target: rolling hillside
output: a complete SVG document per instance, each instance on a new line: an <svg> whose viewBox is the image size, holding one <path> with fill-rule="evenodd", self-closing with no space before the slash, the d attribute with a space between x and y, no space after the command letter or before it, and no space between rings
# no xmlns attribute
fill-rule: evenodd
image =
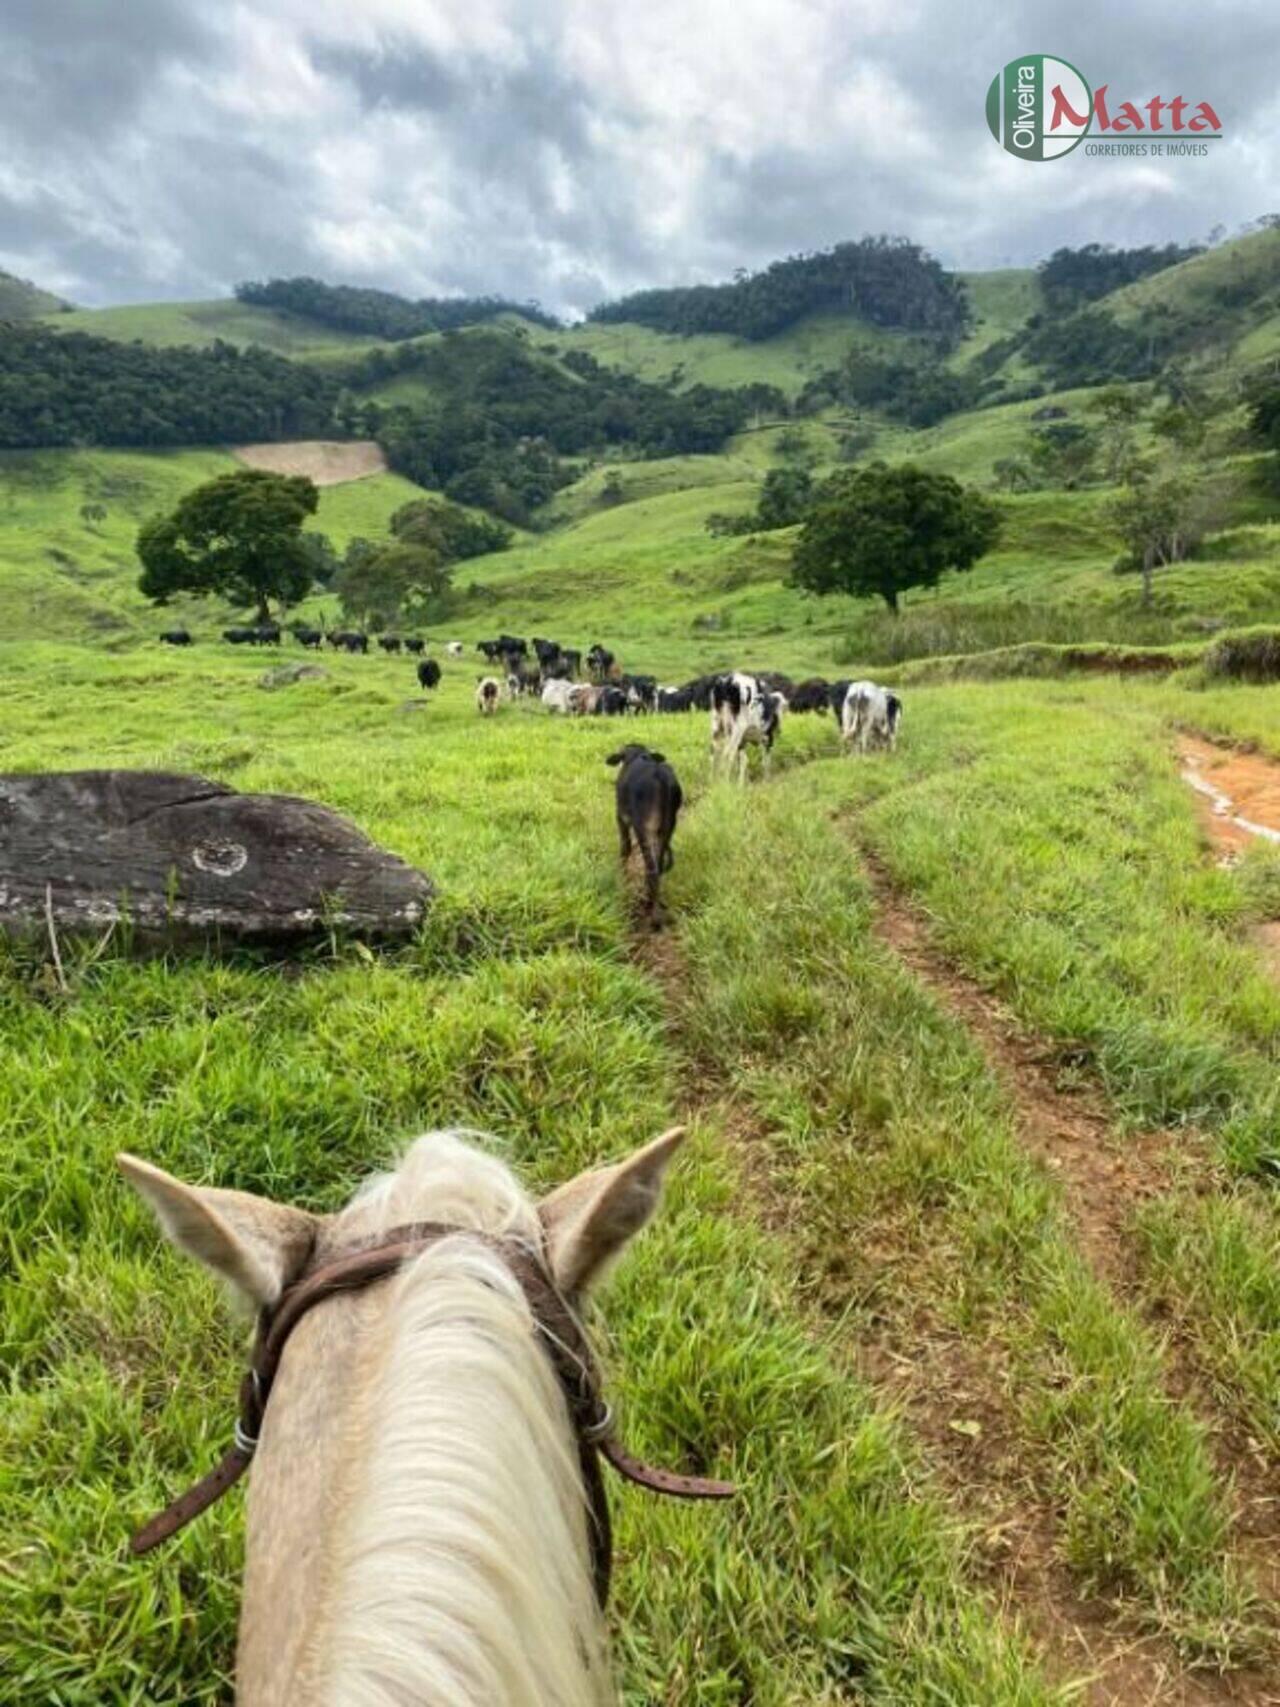
<svg viewBox="0 0 1280 1707"><path fill-rule="evenodd" d="M22 321L56 314L67 309L58 297L30 282L0 269L0 321Z"/></svg>

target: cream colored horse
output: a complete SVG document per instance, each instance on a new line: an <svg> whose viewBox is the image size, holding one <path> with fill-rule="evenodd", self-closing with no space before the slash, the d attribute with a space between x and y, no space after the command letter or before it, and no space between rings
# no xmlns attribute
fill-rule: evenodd
<svg viewBox="0 0 1280 1707"><path fill-rule="evenodd" d="M615 1699L590 1567L587 1507L565 1397L534 1331L527 1298L499 1253L464 1236L444 1238L375 1287L330 1299L302 1319L286 1347L251 1474L244 1590L237 1661L238 1701L245 1707L591 1707ZM192 1187L131 1156L119 1164L177 1246L214 1270L254 1306L271 1305L304 1267L360 1239L424 1219L545 1243L556 1284L570 1300L581 1294L655 1210L664 1172L683 1134L676 1129L611 1168L587 1172L535 1204L504 1164L450 1132L418 1138L394 1173L372 1180L340 1214L325 1217L234 1191Z"/></svg>

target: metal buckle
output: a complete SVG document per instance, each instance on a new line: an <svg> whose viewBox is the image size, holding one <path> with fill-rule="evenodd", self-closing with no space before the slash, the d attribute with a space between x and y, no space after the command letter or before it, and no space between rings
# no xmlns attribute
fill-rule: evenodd
<svg viewBox="0 0 1280 1707"><path fill-rule="evenodd" d="M581 1432L583 1439L592 1444L596 1444L608 1436L612 1431L614 1416L612 1407L606 1402L602 1402L602 1413L598 1420L582 1427Z"/></svg>

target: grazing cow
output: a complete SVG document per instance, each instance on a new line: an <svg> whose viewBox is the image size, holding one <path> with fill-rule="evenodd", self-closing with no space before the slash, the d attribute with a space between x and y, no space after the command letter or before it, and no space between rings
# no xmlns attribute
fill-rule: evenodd
<svg viewBox="0 0 1280 1707"><path fill-rule="evenodd" d="M562 648L560 656L563 664L567 666L567 672L570 677L576 679L580 671L582 660L581 650L569 648Z"/></svg>
<svg viewBox="0 0 1280 1707"><path fill-rule="evenodd" d="M680 782L663 754L637 744L629 744L607 757L608 766L619 767L615 787L616 814L622 862L629 860L633 839L639 845L644 865L646 889L646 908L653 926L657 929L660 876L671 868L674 862L671 844L683 798Z"/></svg>
<svg viewBox="0 0 1280 1707"><path fill-rule="evenodd" d="M331 646L339 650L344 650L352 654L367 654L369 643L368 635L360 631L334 631L329 634L328 639Z"/></svg>
<svg viewBox="0 0 1280 1707"><path fill-rule="evenodd" d="M402 648L402 638L395 635L383 635L378 637L378 644L381 649L388 654L399 654Z"/></svg>
<svg viewBox="0 0 1280 1707"><path fill-rule="evenodd" d="M618 685L626 692L630 709L637 713L645 713L655 711L657 707L657 686L656 679L650 676L624 675L619 678Z"/></svg>
<svg viewBox="0 0 1280 1707"><path fill-rule="evenodd" d="M738 782L746 783L747 749L753 746L760 750L762 772L768 774L772 749L780 731L782 719L787 703L783 695L766 691L759 691L735 722L727 741L724 754L726 769L731 770L735 757L738 762Z"/></svg>
<svg viewBox="0 0 1280 1707"><path fill-rule="evenodd" d="M616 660L613 653L598 643L591 647L586 656L588 671L594 682L601 683L606 680L615 666Z"/></svg>
<svg viewBox="0 0 1280 1707"><path fill-rule="evenodd" d="M479 641L476 648L488 662L495 663L502 649L499 642L495 640Z"/></svg>
<svg viewBox="0 0 1280 1707"><path fill-rule="evenodd" d="M424 651L425 641L419 637L406 637L403 641L404 652L414 655L421 655Z"/></svg>
<svg viewBox="0 0 1280 1707"><path fill-rule="evenodd" d="M191 634L184 627L163 632L159 636L160 643L178 647L190 646L193 642Z"/></svg>
<svg viewBox="0 0 1280 1707"><path fill-rule="evenodd" d="M704 711L710 711L715 683L721 679L717 673L698 677L686 684L680 691L688 696L689 707Z"/></svg>
<svg viewBox="0 0 1280 1707"><path fill-rule="evenodd" d="M570 662L567 654L561 652L543 664L541 670L544 679L550 679L571 680L576 673Z"/></svg>
<svg viewBox="0 0 1280 1707"><path fill-rule="evenodd" d="M679 713L691 710L694 704L692 684L680 687L668 686L659 686L656 690L656 710L660 713Z"/></svg>
<svg viewBox="0 0 1280 1707"><path fill-rule="evenodd" d="M452 658L459 659L464 656L465 648L463 642L454 640L446 643L445 650L448 655Z"/></svg>
<svg viewBox="0 0 1280 1707"><path fill-rule="evenodd" d="M482 715L493 715L497 710L502 689L498 679L492 676L479 677L475 696L477 708Z"/></svg>
<svg viewBox="0 0 1280 1707"><path fill-rule="evenodd" d="M509 673L504 677L503 690L507 699L514 701L520 696L520 679L517 673Z"/></svg>
<svg viewBox="0 0 1280 1707"><path fill-rule="evenodd" d="M253 628L240 626L227 629L222 632L222 639L231 645L248 645L257 644L257 631Z"/></svg>
<svg viewBox="0 0 1280 1707"><path fill-rule="evenodd" d="M302 647L312 649L319 649L324 639L324 634L321 629L304 624L296 624L292 629L293 636Z"/></svg>
<svg viewBox="0 0 1280 1707"><path fill-rule="evenodd" d="M553 678L544 682L541 692L541 702L548 710L567 715L570 710L570 700L575 690L573 684L561 678Z"/></svg>
<svg viewBox="0 0 1280 1707"><path fill-rule="evenodd" d="M828 684L824 678L814 677L799 683L787 697L789 711L809 713L826 711L829 705Z"/></svg>
<svg viewBox="0 0 1280 1707"><path fill-rule="evenodd" d="M902 710L902 703L893 692L868 681L854 682L848 687L841 715L841 738L847 751L851 751L856 743L860 752L865 753L873 748L892 750L895 746Z"/></svg>
<svg viewBox="0 0 1280 1707"><path fill-rule="evenodd" d="M422 659L417 666L416 673L419 684L423 690L434 690L438 685L441 679L441 670L439 664L433 659Z"/></svg>
<svg viewBox="0 0 1280 1707"><path fill-rule="evenodd" d="M828 688L828 704L839 728L842 722L844 704L851 682L848 678L831 683Z"/></svg>
<svg viewBox="0 0 1280 1707"><path fill-rule="evenodd" d="M571 687L568 698L568 710L571 715L593 715L597 710L603 688L595 684L576 684Z"/></svg>
<svg viewBox="0 0 1280 1707"><path fill-rule="evenodd" d="M727 756L733 732L763 691L754 677L742 672L733 672L716 678L713 682L710 697L711 732L710 739L713 766L718 757Z"/></svg>
<svg viewBox="0 0 1280 1707"><path fill-rule="evenodd" d="M252 631L253 638L252 643L258 645L280 645L282 634L279 625L273 622L257 624Z"/></svg>
<svg viewBox="0 0 1280 1707"><path fill-rule="evenodd" d="M545 671L549 665L557 661L560 655L561 648L557 642L534 636L532 640L533 648L541 668Z"/></svg>
<svg viewBox="0 0 1280 1707"><path fill-rule="evenodd" d="M614 716L626 715L632 708L630 697L626 690L615 685L610 684L599 688L594 710L597 715Z"/></svg>

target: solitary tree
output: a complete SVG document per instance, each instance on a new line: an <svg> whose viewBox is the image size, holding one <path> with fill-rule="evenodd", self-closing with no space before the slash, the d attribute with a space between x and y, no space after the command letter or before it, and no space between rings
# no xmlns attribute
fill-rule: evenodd
<svg viewBox="0 0 1280 1707"><path fill-rule="evenodd" d="M933 587L947 570L967 570L994 545L1000 530L1000 512L990 500L945 475L930 473L910 464L894 467L878 462L864 469L838 472L820 488L792 556L792 582L818 594L845 593L860 596L880 596L895 613L902 593L911 587Z"/></svg>
<svg viewBox="0 0 1280 1707"><path fill-rule="evenodd" d="M434 622L448 612L451 586L449 568L432 545L391 542L379 545L360 538L352 541L332 584L347 617L387 629L403 619L412 622Z"/></svg>
<svg viewBox="0 0 1280 1707"><path fill-rule="evenodd" d="M303 522L318 508L318 490L307 476L285 476L259 470L243 470L214 479L188 493L169 516L154 517L140 528L136 549L144 568L138 585L143 593L161 605L177 592L222 595L235 605L255 605L259 622L270 620L270 600L293 603L305 595L315 574L315 560L302 535Z"/></svg>

